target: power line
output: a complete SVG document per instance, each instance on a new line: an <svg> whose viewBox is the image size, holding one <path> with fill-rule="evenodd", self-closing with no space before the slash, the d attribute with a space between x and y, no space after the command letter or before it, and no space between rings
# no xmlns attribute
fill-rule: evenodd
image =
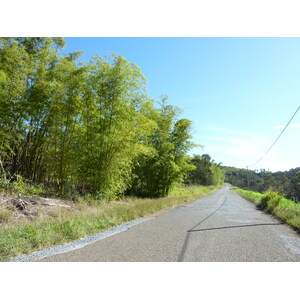
<svg viewBox="0 0 300 300"><path fill-rule="evenodd" d="M253 164L249 166L246 166L248 167L246 168L251 167L255 165L263 159L275 144L281 136L295 116L300 108L300 106L299 106L291 118L282 131L277 138L270 147L260 159L259 159Z"/></svg>

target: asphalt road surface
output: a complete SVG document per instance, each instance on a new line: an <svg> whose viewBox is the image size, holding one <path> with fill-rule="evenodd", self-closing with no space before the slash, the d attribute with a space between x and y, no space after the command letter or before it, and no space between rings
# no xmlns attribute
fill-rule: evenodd
<svg viewBox="0 0 300 300"><path fill-rule="evenodd" d="M134 226L125 231L106 238L76 250L43 258L38 261L66 262L70 261L81 262L85 261L94 262L111 262L116 261L145 262L149 261L156 262L174 262L178 261L195 262L232 262L239 261L246 262L271 261L300 261L300 239L298 234L286 224L259 209L251 202L242 198L226 186L222 189L186 205L170 209L151 219Z"/></svg>

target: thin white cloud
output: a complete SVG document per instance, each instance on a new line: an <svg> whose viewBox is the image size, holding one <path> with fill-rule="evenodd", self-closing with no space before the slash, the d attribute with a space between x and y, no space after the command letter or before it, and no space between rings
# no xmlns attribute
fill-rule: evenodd
<svg viewBox="0 0 300 300"><path fill-rule="evenodd" d="M210 127L202 127L200 131L194 136L199 144L202 144L206 147L200 151L197 151L198 154L209 153L214 160L223 163L223 165L244 168L256 162L263 155L273 142L275 137L269 137L261 132L244 131L239 129ZM290 140L288 134L284 137L287 138L286 143L277 143L275 147L260 161L250 169L264 169L274 171L287 170L300 165L299 162L299 151L300 144L295 142L294 138ZM288 131L292 136L299 130L291 128L300 128L300 123L293 123ZM278 125L273 127L280 129L284 128L285 125ZM285 145L287 143L294 146L288 149Z"/></svg>
<svg viewBox="0 0 300 300"><path fill-rule="evenodd" d="M211 154L214 159L221 162L225 165L229 165L246 168L246 166L257 161L270 145L271 142L264 137L257 133L249 131L245 131L234 129L210 127L205 127L206 135L197 135L197 137L206 148L202 152ZM277 153L273 150L264 158L264 163L268 163L275 162L277 158Z"/></svg>
<svg viewBox="0 0 300 300"><path fill-rule="evenodd" d="M277 125L272 127L274 129L283 129L284 127L284 125Z"/></svg>
<svg viewBox="0 0 300 300"><path fill-rule="evenodd" d="M262 150L266 145L264 141L259 141L258 138L255 142L253 138L249 137L242 138L230 137L213 137L209 139L217 142L221 142L223 146L223 149L227 154L235 156L247 156L245 157L254 156L259 156Z"/></svg>
<svg viewBox="0 0 300 300"><path fill-rule="evenodd" d="M218 134L223 134L232 136L249 135L253 135L256 133L249 131L233 129L224 128L208 126L203 126L205 127L202 127L204 131L208 131L217 133Z"/></svg>
<svg viewBox="0 0 300 300"><path fill-rule="evenodd" d="M276 129L283 129L285 126L281 124L279 125L274 126L271 128ZM296 123L289 126L292 128L299 128L300 127L300 123Z"/></svg>
<svg viewBox="0 0 300 300"><path fill-rule="evenodd" d="M294 123L296 124L292 124L291 127L294 128L299 128L300 127L300 123Z"/></svg>

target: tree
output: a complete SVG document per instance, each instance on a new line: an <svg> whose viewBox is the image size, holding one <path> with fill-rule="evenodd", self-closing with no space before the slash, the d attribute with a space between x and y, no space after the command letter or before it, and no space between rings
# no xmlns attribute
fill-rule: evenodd
<svg viewBox="0 0 300 300"><path fill-rule="evenodd" d="M80 171L80 181L84 189L93 193L97 192L102 198L109 198L114 197L123 193L130 183L132 160L141 153L148 152L146 148L140 141L141 137L150 133L153 127L153 123L143 112L148 101L145 92L145 79L140 70L137 66L128 62L121 56L114 55L108 61L96 56L89 65L89 71L83 99L83 109L82 120L80 153L79 157Z"/></svg>
<svg viewBox="0 0 300 300"><path fill-rule="evenodd" d="M299 172L300 168L290 169L289 171L281 172L269 172L263 169L254 171L250 170L241 169L232 167L222 167L225 173L226 181L232 184L241 188L251 189L252 190L263 193L269 190L275 191L292 200L296 201L296 202L300 200L300 187L298 184L299 181L297 173ZM249 177L249 188L247 183Z"/></svg>
<svg viewBox="0 0 300 300"><path fill-rule="evenodd" d="M154 150L149 153L140 155L136 161L133 173L133 180L131 192L137 195L145 197L162 197L168 195L171 188L177 184L182 183L187 172L193 168L188 162L189 159L186 153L193 145L190 140L191 136L189 132L191 123L188 119L177 119L180 112L178 108L167 104L167 97L163 97L159 105L161 106L156 111L152 113L152 117L156 124L156 128L153 134L147 137L144 142Z"/></svg>
<svg viewBox="0 0 300 300"><path fill-rule="evenodd" d="M296 175L297 181L298 181L298 185L300 185L300 171L298 171Z"/></svg>
<svg viewBox="0 0 300 300"><path fill-rule="evenodd" d="M203 154L202 156L198 155L194 155L194 156L191 160L191 164L195 166L195 169L189 172L188 176L185 182L188 184L205 185L219 185L223 184L225 175L220 166L215 163L211 158L212 157L208 154Z"/></svg>
<svg viewBox="0 0 300 300"><path fill-rule="evenodd" d="M191 121L178 118L180 112L178 108L167 104L167 98L163 98L158 109L146 93L146 80L138 66L129 62L122 56L114 55L106 59L96 56L87 64L77 62L81 52L60 55L60 51L65 44L62 38L0 38L0 183L21 178L32 183L42 183L51 191L59 195L67 195L71 193L88 193L97 194L102 199L111 199L119 196L130 189L137 194L154 197L167 195L171 187L182 182L187 172L193 168L186 153L192 148L190 131Z"/></svg>
<svg viewBox="0 0 300 300"><path fill-rule="evenodd" d="M51 68L55 65L59 57L57 50L64 46L64 41L60 38L1 38L0 57L1 70L5 75L5 79L2 83L1 90L2 95L1 100L1 110L6 116L1 116L0 121L3 125L2 135L5 135L5 129L9 134L9 141L4 138L1 149L6 148L5 151L7 158L5 164L11 175L21 174L32 180L40 180L40 171L44 168L40 167L41 157L46 157L46 153L43 154L46 131L45 121L49 116L49 109L52 100L49 94L53 82L49 76Z"/></svg>
<svg viewBox="0 0 300 300"><path fill-rule="evenodd" d="M0 158L4 176L6 177L4 169L10 170L12 163L12 156L20 139L20 135L24 127L22 116L23 107L26 105L25 97L28 81L27 82L29 76L32 71L32 65L28 54L23 47L18 44L15 40L8 38L1 38L0 41Z"/></svg>

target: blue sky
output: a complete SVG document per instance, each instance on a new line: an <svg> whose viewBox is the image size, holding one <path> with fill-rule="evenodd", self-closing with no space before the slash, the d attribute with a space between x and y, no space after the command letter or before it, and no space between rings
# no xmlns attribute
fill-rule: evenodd
<svg viewBox="0 0 300 300"><path fill-rule="evenodd" d="M199 154L208 153L217 161L229 166L244 167L253 164L263 155L279 134L300 104L300 38L155 38L65 38L67 45L65 52L80 50L84 52L81 60L88 61L94 53L104 57L113 52L122 55L129 61L138 65L147 79L148 95L158 100L163 93L168 95L170 104L178 106L184 110L182 116L193 121L192 133L194 142L203 145L205 149L195 148L191 153ZM285 132L266 157L251 169L287 170L300 165L300 111Z"/></svg>

